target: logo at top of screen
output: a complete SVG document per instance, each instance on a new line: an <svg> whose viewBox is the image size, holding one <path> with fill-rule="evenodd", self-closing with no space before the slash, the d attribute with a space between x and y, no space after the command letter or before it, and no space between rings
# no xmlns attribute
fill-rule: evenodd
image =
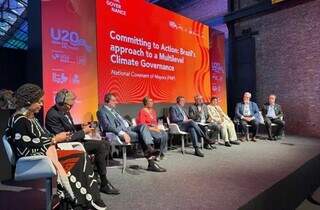
<svg viewBox="0 0 320 210"><path fill-rule="evenodd" d="M125 8L124 7L124 2L123 2L120 0L106 0L105 2L108 7L110 7L111 12L124 16L128 15L127 14L127 12Z"/></svg>
<svg viewBox="0 0 320 210"><path fill-rule="evenodd" d="M50 28L50 35L52 44L61 45L62 48L74 50L78 50L80 48L78 47L83 47L86 51L90 53L92 50L92 46L89 45L86 40L80 37L79 33L75 31L71 31L67 29L53 28L54 27Z"/></svg>

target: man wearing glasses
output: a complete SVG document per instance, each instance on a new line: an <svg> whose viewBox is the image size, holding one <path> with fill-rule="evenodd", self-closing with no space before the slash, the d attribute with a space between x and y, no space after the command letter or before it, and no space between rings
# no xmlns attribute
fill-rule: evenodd
<svg viewBox="0 0 320 210"><path fill-rule="evenodd" d="M106 159L109 154L109 146L107 141L90 140L84 140L86 134L92 133L94 128L91 128L89 124L77 125L74 124L73 119L70 112L75 102L76 96L72 91L66 89L62 89L56 94L55 101L55 105L50 108L46 115L45 124L46 129L51 133L56 134L64 131L73 133L70 141L78 141L82 143L87 153L91 155L92 153L95 157L95 163L101 180L101 184L100 191L107 194L119 194L118 189L114 188L111 183L107 180L106 173Z"/></svg>

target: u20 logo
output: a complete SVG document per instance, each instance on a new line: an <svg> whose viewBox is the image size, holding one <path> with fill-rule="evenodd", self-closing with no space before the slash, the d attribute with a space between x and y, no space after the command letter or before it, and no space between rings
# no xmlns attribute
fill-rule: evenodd
<svg viewBox="0 0 320 210"><path fill-rule="evenodd" d="M52 41L57 44L68 44L72 45L69 47L84 47L87 52L91 52L92 51L92 47L86 42L86 40L80 37L78 32L72 31L66 30L68 29L62 29L50 27L50 36Z"/></svg>

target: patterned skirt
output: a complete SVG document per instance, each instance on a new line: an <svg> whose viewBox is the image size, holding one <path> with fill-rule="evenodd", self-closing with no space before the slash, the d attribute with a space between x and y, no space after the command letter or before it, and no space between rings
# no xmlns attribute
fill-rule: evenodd
<svg viewBox="0 0 320 210"><path fill-rule="evenodd" d="M58 157L60 162L64 168L68 176L69 181L74 194L77 201L77 205L81 206L86 207L90 206L91 202L95 201L100 199L100 194L97 181L94 177L94 172L90 161L85 153L81 151L75 150L57 150ZM63 196L59 196L63 199L66 198Z"/></svg>

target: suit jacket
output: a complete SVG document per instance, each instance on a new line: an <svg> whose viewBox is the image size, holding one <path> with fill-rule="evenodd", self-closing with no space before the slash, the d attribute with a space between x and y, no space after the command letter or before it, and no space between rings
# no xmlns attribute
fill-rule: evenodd
<svg viewBox="0 0 320 210"><path fill-rule="evenodd" d="M70 113L65 113L61 111L55 106L52 106L48 111L46 115L45 122L45 126L48 131L53 134L57 134L61 132L71 132L72 136L70 141L80 141L84 140L85 136L85 134L81 127L82 126L75 125L71 116ZM69 119L65 116L68 115Z"/></svg>
<svg viewBox="0 0 320 210"><path fill-rule="evenodd" d="M283 116L283 112L280 105L279 104L275 104L274 107L276 118L277 119L282 118ZM262 110L262 114L265 119L268 112L269 104L269 103L267 103L263 105Z"/></svg>
<svg viewBox="0 0 320 210"><path fill-rule="evenodd" d="M253 116L254 116L256 120L260 121L261 120L260 117L259 109L257 104L253 102L250 101L249 106L250 112L252 117ZM242 102L238 103L237 104L235 110L235 114L236 118L241 119L241 118L243 115L244 107L244 103Z"/></svg>
<svg viewBox="0 0 320 210"><path fill-rule="evenodd" d="M115 116L111 111L104 106L101 106L99 110L97 112L97 116L99 123L100 128L103 134L104 134L107 132L111 132L117 135L118 135L120 131L125 131L127 130L122 124Z"/></svg>
<svg viewBox="0 0 320 210"><path fill-rule="evenodd" d="M184 118L184 116L177 104L172 106L169 109L170 117L170 121L174 123L179 123L183 122ZM182 110L186 115L188 118L188 114L182 106L181 108Z"/></svg>
<svg viewBox="0 0 320 210"><path fill-rule="evenodd" d="M222 120L223 117L225 121L226 120L231 121L227 114L223 112L223 111L220 106L217 106L209 105L207 106L210 119L214 122L219 123L217 122L222 122L223 118ZM220 114L220 113L223 115L222 117Z"/></svg>
<svg viewBox="0 0 320 210"><path fill-rule="evenodd" d="M207 106L204 104L201 105L201 110L202 111L200 112L199 111L197 105L194 104L189 107L189 117L193 120L197 122L200 122L201 120L201 113L202 112L204 115L206 122L210 121L209 120L209 115Z"/></svg>

